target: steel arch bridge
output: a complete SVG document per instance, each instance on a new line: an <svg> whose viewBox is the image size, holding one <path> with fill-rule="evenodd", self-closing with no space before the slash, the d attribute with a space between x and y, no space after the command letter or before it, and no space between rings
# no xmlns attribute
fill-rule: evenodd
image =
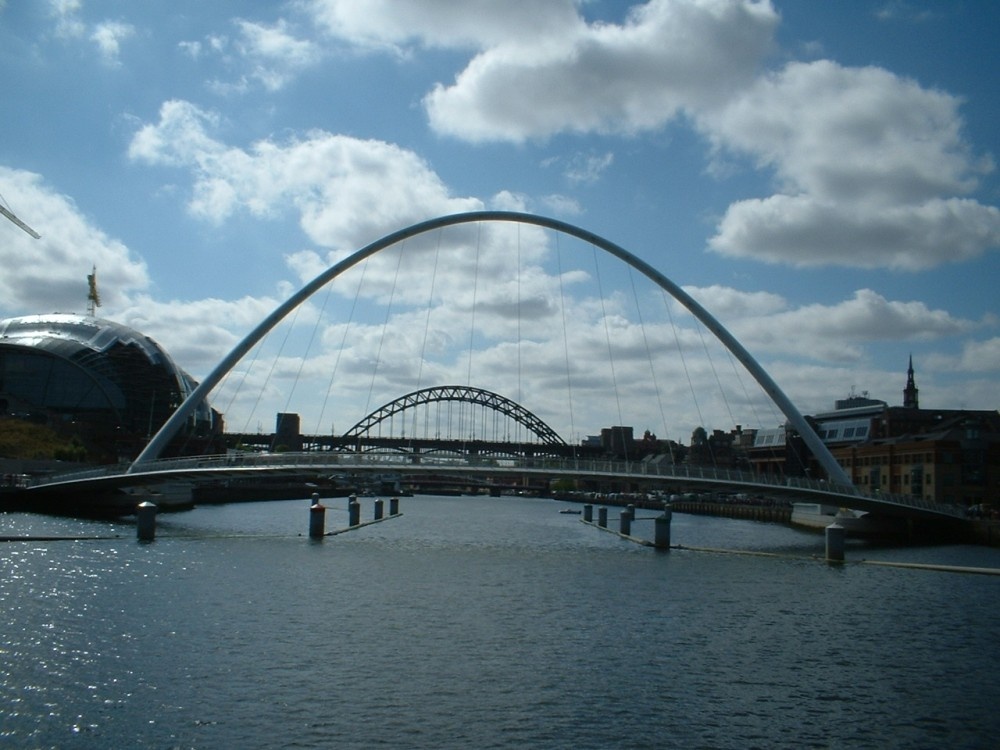
<svg viewBox="0 0 1000 750"><path fill-rule="evenodd" d="M372 429L402 412L425 404L445 402L458 402L484 406L499 414L509 417L532 432L538 439L541 444L549 446L566 446L565 441L541 419L519 404L501 395L482 389L466 386L448 385L426 388L409 393L379 408L351 427L342 437L348 440L362 437L370 433Z"/></svg>
<svg viewBox="0 0 1000 750"><path fill-rule="evenodd" d="M487 210L448 215L418 223L389 234L364 247L324 271L281 304L238 344L194 390L153 437L128 469L126 473L139 473L143 464L155 460L190 415L241 359L272 329L291 312L340 274L382 250L415 236L446 227L478 222L508 222L538 226L578 238L618 258L647 277L691 312L730 352L747 370L793 426L826 472L830 483L853 490L853 482L802 414L760 364L718 320L677 284L649 264L613 242L567 222L527 213Z"/></svg>

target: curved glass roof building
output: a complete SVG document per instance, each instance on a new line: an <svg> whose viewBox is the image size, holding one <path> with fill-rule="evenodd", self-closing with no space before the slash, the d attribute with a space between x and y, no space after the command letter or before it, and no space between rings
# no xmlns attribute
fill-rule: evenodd
<svg viewBox="0 0 1000 750"><path fill-rule="evenodd" d="M128 327L114 322L84 315L55 313L0 320L0 416L20 418L44 425L67 437L77 437L94 461L111 462L131 460L196 385L154 340ZM203 401L164 455L201 454L222 431L222 417Z"/></svg>

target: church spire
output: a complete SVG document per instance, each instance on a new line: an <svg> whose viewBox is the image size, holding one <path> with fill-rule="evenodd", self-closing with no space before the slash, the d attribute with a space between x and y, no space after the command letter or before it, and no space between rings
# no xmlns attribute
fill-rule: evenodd
<svg viewBox="0 0 1000 750"><path fill-rule="evenodd" d="M903 392L903 406L906 408L919 409L918 394L918 389L915 384L912 357L912 353L909 358L909 364L907 372L907 379L906 386Z"/></svg>

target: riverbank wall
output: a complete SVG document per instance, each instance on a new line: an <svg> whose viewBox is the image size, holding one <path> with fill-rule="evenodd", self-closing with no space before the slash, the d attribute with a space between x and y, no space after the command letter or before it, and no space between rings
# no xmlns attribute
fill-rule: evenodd
<svg viewBox="0 0 1000 750"><path fill-rule="evenodd" d="M790 523L792 510L790 506L784 505L761 505L734 503L715 503L683 500L671 502L671 507L674 512L751 520L767 522Z"/></svg>
<svg viewBox="0 0 1000 750"><path fill-rule="evenodd" d="M792 509L787 506L758 506L745 504L715 503L695 501L675 501L670 504L675 512L790 524ZM952 541L1000 548L1000 520L992 519L970 519L962 525L961 529L951 529L938 541ZM925 526L923 536L934 537Z"/></svg>
<svg viewBox="0 0 1000 750"><path fill-rule="evenodd" d="M975 544L993 547L1000 547L1000 520L986 519L975 519L970 522L969 542Z"/></svg>

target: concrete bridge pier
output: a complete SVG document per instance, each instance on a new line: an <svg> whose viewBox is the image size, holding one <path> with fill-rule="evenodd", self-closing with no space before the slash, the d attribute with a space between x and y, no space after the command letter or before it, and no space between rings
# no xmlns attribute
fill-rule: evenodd
<svg viewBox="0 0 1000 750"><path fill-rule="evenodd" d="M313 492L312 499L312 503L310 507L309 526L309 537L313 539L320 539L324 537L325 533L325 516L326 508L320 503L318 494Z"/></svg>
<svg viewBox="0 0 1000 750"><path fill-rule="evenodd" d="M583 507L583 521L590 523L593 521L593 504L585 504Z"/></svg>
<svg viewBox="0 0 1000 750"><path fill-rule="evenodd" d="M144 501L137 506L137 539L140 541L153 541L155 537L157 505L148 501Z"/></svg>
<svg viewBox="0 0 1000 750"><path fill-rule="evenodd" d="M657 549L669 550L671 542L671 531L672 511L668 506L661 515L655 518L654 525L654 547Z"/></svg>
<svg viewBox="0 0 1000 750"><path fill-rule="evenodd" d="M607 528L607 519L608 511L607 507L603 506L598 509L598 525L603 528Z"/></svg>
<svg viewBox="0 0 1000 750"><path fill-rule="evenodd" d="M628 537L631 533L631 525L632 515L628 509L624 509L620 511L619 528L619 533Z"/></svg>
<svg viewBox="0 0 1000 750"><path fill-rule="evenodd" d="M834 563L844 562L845 557L845 541L846 529L835 522L825 528L826 556L827 562Z"/></svg>
<svg viewBox="0 0 1000 750"><path fill-rule="evenodd" d="M381 499L376 499L374 503L374 520L382 520L384 513L384 501Z"/></svg>

